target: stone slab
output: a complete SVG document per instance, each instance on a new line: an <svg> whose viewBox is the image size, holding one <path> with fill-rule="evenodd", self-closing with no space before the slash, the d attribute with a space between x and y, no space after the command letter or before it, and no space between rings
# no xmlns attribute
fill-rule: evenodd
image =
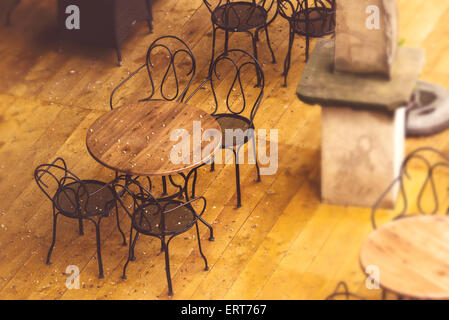
<svg viewBox="0 0 449 320"><path fill-rule="evenodd" d="M314 50L311 55L303 73L297 88L298 98L308 104L319 104L323 106L350 106L356 108L369 108L393 111L408 104L414 88L425 62L425 56L423 50L415 48L398 47L396 62L393 68L391 80L375 76L364 76L350 73L334 72L334 41L330 39L319 39Z"/></svg>
<svg viewBox="0 0 449 320"><path fill-rule="evenodd" d="M389 78L391 77L393 65L395 61L398 43L398 9L396 0L337 0L336 5L335 57L335 70L342 72L350 72L364 74L377 74Z"/></svg>
<svg viewBox="0 0 449 320"><path fill-rule="evenodd" d="M394 113L368 110L356 110L350 107L339 107L323 108L322 115L321 183L321 196L323 202L335 205L344 205L366 207L372 207L399 174L404 155L405 143L405 118L406 108L399 108ZM380 203L381 208L393 208L396 203L399 189L397 185Z"/></svg>

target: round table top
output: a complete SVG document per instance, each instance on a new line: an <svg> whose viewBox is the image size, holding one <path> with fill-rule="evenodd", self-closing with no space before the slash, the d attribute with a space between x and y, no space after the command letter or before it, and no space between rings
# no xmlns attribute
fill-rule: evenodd
<svg viewBox="0 0 449 320"><path fill-rule="evenodd" d="M382 288L406 298L419 299L449 299L449 218L440 216L413 216L394 221L385 225L372 233L363 245L360 256L360 261L364 271L369 266L377 266L379 271L379 283Z"/></svg>
<svg viewBox="0 0 449 320"><path fill-rule="evenodd" d="M97 161L109 168L121 173L140 176L166 176L192 169L208 161L213 155L215 151L221 147L221 141L215 141L212 137L210 141L202 141L201 137L206 130L211 129L221 131L220 125L211 115L193 106L181 103L164 101L147 101L123 106L108 112L96 120L88 131L86 144L89 152ZM182 140L189 148L189 152L180 153ZM196 131L201 133L194 133L194 127L202 129ZM183 128L184 133L178 131ZM195 140L195 136L200 138Z"/></svg>

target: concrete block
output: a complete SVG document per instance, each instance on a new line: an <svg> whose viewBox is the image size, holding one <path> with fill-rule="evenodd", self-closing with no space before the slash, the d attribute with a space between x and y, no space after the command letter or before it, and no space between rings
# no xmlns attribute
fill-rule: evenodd
<svg viewBox="0 0 449 320"><path fill-rule="evenodd" d="M376 111L367 109L357 109L340 107L324 107L322 113L321 191L322 201L329 204L371 207L399 174L404 155L405 139L405 108L400 108L393 112ZM384 199L380 206L386 208L393 208L396 203L399 188L395 188Z"/></svg>

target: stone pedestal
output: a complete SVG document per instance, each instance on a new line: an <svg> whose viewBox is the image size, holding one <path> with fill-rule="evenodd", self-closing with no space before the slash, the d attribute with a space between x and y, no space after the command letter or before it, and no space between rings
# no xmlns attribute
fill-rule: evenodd
<svg viewBox="0 0 449 320"><path fill-rule="evenodd" d="M389 79L351 73L334 72L334 40L320 39L312 53L304 71L297 89L299 99L309 104L319 104L323 106L322 127L322 143L321 188L323 201L337 205L349 205L371 207L398 175L404 152L405 128L405 107L409 101L418 77L424 65L424 55L423 50L400 47ZM397 199L397 188L387 196L381 206L392 209Z"/></svg>
<svg viewBox="0 0 449 320"><path fill-rule="evenodd" d="M376 111L350 108L351 107L325 107L322 112L322 139L321 162L321 193L322 201L329 204L348 205L367 207L372 206L389 185L399 174L400 167L404 156L405 132L405 108L400 108L393 112ZM384 198L380 206L387 208L392 208L396 202L399 185Z"/></svg>

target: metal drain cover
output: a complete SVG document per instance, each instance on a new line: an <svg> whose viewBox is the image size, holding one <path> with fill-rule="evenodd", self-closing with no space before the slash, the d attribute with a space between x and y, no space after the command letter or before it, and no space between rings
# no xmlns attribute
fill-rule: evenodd
<svg viewBox="0 0 449 320"><path fill-rule="evenodd" d="M407 112L407 119L406 126L407 136L412 137L433 135L443 131L449 128L449 91L438 85L431 83L422 81L418 81L417 86L413 94L412 100Z"/></svg>

